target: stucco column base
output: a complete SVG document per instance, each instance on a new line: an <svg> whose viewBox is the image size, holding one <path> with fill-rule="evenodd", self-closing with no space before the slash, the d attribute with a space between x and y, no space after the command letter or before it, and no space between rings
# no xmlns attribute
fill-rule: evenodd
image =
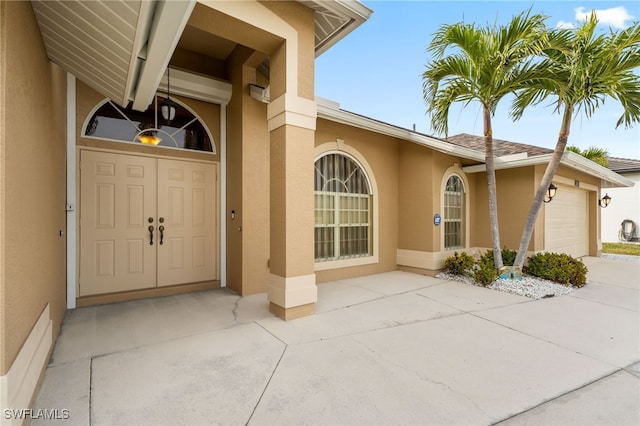
<svg viewBox="0 0 640 426"><path fill-rule="evenodd" d="M270 303L270 312L283 319L288 320L314 314L315 309L315 304L317 300L317 288L315 282L315 274L292 277L284 277L271 273L268 291L268 299Z"/></svg>
<svg viewBox="0 0 640 426"><path fill-rule="evenodd" d="M286 321L304 317L312 315L315 313L315 303L299 306L288 308L284 308L271 302L270 301L269 311L276 316Z"/></svg>

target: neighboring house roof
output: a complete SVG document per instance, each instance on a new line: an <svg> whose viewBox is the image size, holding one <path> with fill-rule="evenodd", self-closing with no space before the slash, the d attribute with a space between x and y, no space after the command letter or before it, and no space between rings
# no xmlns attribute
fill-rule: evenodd
<svg viewBox="0 0 640 426"><path fill-rule="evenodd" d="M494 138L494 152L496 157L500 157L508 155L520 154L525 153L529 156L533 156L551 153L553 150L537 146L513 142ZM485 150L484 137L463 133L458 135L450 136L444 140L453 144L470 148L478 151L484 153Z"/></svg>
<svg viewBox="0 0 640 426"><path fill-rule="evenodd" d="M609 157L609 163L608 168L613 171L620 174L628 173L633 172L640 172L640 160L634 159L630 159L614 157Z"/></svg>

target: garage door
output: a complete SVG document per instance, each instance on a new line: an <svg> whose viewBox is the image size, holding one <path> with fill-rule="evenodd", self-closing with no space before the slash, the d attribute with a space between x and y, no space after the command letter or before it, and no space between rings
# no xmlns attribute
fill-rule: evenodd
<svg viewBox="0 0 640 426"><path fill-rule="evenodd" d="M588 255L589 249L588 238L589 234L588 223L588 192L568 186L558 185L557 194L550 203L545 204L545 251L570 254L573 258Z"/></svg>

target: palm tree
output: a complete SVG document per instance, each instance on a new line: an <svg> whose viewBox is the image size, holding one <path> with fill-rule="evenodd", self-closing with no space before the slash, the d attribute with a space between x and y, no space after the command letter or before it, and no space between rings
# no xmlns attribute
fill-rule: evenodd
<svg viewBox="0 0 640 426"><path fill-rule="evenodd" d="M607 150L602 148L594 147L592 146L585 150L581 150L578 146L567 146L565 151L570 151L578 154L604 167L608 167L609 163L609 154Z"/></svg>
<svg viewBox="0 0 640 426"><path fill-rule="evenodd" d="M534 197L527 219L514 265L522 267L524 262L535 222L548 187L556 172L565 150L570 132L570 125L575 113L584 113L587 118L591 117L596 110L609 97L623 105L624 111L615 126L623 125L628 128L640 121L640 78L635 71L640 65L640 21L620 33L596 34L597 17L593 14L578 29L560 29L551 31L548 38L550 44L544 53L544 59L535 66L535 76L527 83L528 87L519 93L512 107L511 115L515 119L520 118L527 106L537 104L550 97L554 99L555 111L562 112L562 121L555 149Z"/></svg>
<svg viewBox="0 0 640 426"><path fill-rule="evenodd" d="M462 22L443 26L435 33L428 49L434 55L423 75L423 94L431 120L432 130L446 136L448 131L448 116L451 105L456 102L461 102L466 106L474 100L482 105L486 168L488 187L490 224L495 265L498 269L503 267L499 235L493 141L492 134L492 117L495 113L498 103L506 96L521 88L524 82L531 78L529 74L533 57L539 54L545 45L546 31L544 24L545 16L537 14L532 16L529 11L513 17L508 25L499 27L479 26Z"/></svg>

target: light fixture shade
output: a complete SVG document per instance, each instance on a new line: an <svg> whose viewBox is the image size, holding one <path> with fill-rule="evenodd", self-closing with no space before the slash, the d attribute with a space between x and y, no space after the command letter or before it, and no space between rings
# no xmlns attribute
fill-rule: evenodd
<svg viewBox="0 0 640 426"><path fill-rule="evenodd" d="M137 139L139 139L141 143L149 145L158 145L162 140L161 138L155 135L151 134L143 134L145 133L138 135Z"/></svg>
<svg viewBox="0 0 640 426"><path fill-rule="evenodd" d="M557 187L552 183L551 182L548 188L547 194L550 199L553 199L555 196L557 191Z"/></svg>
<svg viewBox="0 0 640 426"><path fill-rule="evenodd" d="M610 203L612 199L607 193L600 201L600 206L604 208L606 208Z"/></svg>
<svg viewBox="0 0 640 426"><path fill-rule="evenodd" d="M161 107L161 113L163 117L167 122L171 122L175 117L176 113L176 104L168 98L162 102Z"/></svg>

